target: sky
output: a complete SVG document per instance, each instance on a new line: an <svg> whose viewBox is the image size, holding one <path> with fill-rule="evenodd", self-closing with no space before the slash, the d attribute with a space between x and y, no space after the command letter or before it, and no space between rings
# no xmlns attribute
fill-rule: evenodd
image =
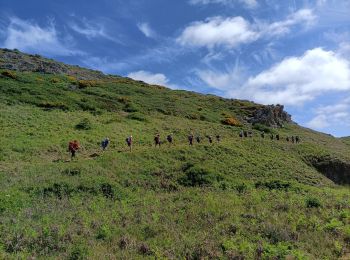
<svg viewBox="0 0 350 260"><path fill-rule="evenodd" d="M27 53L38 54L61 61L103 71L104 73L126 76L153 84L164 85L173 89L182 89L218 95L227 98L243 99L265 104L283 104L296 123L309 128L337 136L350 136L350 0L145 0L30 0L0 0L0 47L20 50Z"/></svg>

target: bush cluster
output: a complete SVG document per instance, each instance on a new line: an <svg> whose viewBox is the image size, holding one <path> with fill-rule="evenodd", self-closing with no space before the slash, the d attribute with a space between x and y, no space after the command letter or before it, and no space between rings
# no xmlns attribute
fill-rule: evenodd
<svg viewBox="0 0 350 260"><path fill-rule="evenodd" d="M222 124L232 126L242 126L242 124L237 118L233 117L229 117L225 118L223 121L222 119Z"/></svg>
<svg viewBox="0 0 350 260"><path fill-rule="evenodd" d="M0 74L3 76L13 79L17 79L17 76L15 72L11 71L4 71Z"/></svg>

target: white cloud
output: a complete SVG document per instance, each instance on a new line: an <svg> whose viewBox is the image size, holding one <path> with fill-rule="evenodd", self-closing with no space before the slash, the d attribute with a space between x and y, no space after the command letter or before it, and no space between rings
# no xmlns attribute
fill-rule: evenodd
<svg viewBox="0 0 350 260"><path fill-rule="evenodd" d="M64 56L79 55L83 52L75 50L72 46L72 43L70 37L64 37L57 32L53 22L50 22L46 28L42 27L32 22L20 19L15 17L11 17L10 22L5 33L5 39L1 47L12 49L16 48L22 51L32 53L39 53L45 55Z"/></svg>
<svg viewBox="0 0 350 260"><path fill-rule="evenodd" d="M234 72L230 71L226 74L213 72L209 73L205 71L197 75L207 84L222 91L228 96L238 98L244 98L265 104L279 103L298 106L319 96L329 93L343 92L350 91L350 62L336 53L331 51L327 51L321 48L316 48L308 51L299 57L289 57L284 59L279 63L253 77L251 77L240 87L236 87L231 79L236 77Z"/></svg>
<svg viewBox="0 0 350 260"><path fill-rule="evenodd" d="M122 42L118 39L109 35L106 31L104 24L100 23L96 23L88 21L84 18L78 24L72 21L69 25L72 30L79 34L83 35L90 40L96 38L103 38L111 41L117 43L122 44Z"/></svg>
<svg viewBox="0 0 350 260"><path fill-rule="evenodd" d="M206 47L211 48L221 46L233 48L243 44L251 43L261 38L266 38L280 36L288 34L293 26L302 25L306 28L310 27L316 19L316 17L311 9L302 9L290 15L284 20L272 23L266 23L262 21L251 23L242 17L241 16L224 18L220 16L208 18L203 21L198 21L188 25L177 39L178 43L184 46Z"/></svg>
<svg viewBox="0 0 350 260"><path fill-rule="evenodd" d="M186 45L212 48L219 45L224 45L232 47L238 46L239 44L251 42L256 40L259 36L259 35L252 27L248 21L241 17L224 18L222 17L213 17L209 18L203 22L195 22L188 26L177 39L177 42L182 45Z"/></svg>
<svg viewBox="0 0 350 260"><path fill-rule="evenodd" d="M169 82L169 81L165 75L160 73L153 74L153 73L141 70L140 71L132 72L126 76L135 80L140 80L145 82L149 84L153 84L157 85L166 86Z"/></svg>
<svg viewBox="0 0 350 260"><path fill-rule="evenodd" d="M139 29L146 37L151 38L156 38L157 35L155 31L150 27L148 23L140 23L137 25Z"/></svg>
<svg viewBox="0 0 350 260"><path fill-rule="evenodd" d="M320 95L328 92L341 91L346 91L350 90L350 64L348 60L338 56L333 51L326 51L321 48L316 48L306 52L302 57L292 57L286 58L268 70L262 72L256 76L249 78L242 90L245 94L251 96L255 101L266 103L280 103L292 105L299 105Z"/></svg>
<svg viewBox="0 0 350 260"><path fill-rule="evenodd" d="M243 4L245 7L250 8L254 8L258 6L258 2L255 0L190 0L189 3L193 5L202 4L202 5L213 4L221 4L227 6L233 6L237 3Z"/></svg>
<svg viewBox="0 0 350 260"><path fill-rule="evenodd" d="M337 104L325 106L322 106L316 109L316 114L313 119L312 119L305 125L309 127L320 130L324 129L328 127L337 125L338 126L343 126L350 127L350 97L341 101Z"/></svg>
<svg viewBox="0 0 350 260"><path fill-rule="evenodd" d="M295 12L288 16L285 20L276 22L269 24L265 24L263 23L259 25L261 31L261 35L268 36L273 36L284 35L289 33L292 26L299 24L302 24L304 28L307 28L314 24L315 21L317 17L316 16L311 9L301 9L296 12Z"/></svg>

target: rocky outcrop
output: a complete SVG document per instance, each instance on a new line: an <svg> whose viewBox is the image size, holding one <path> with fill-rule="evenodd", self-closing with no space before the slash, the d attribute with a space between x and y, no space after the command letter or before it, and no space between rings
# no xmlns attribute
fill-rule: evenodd
<svg viewBox="0 0 350 260"><path fill-rule="evenodd" d="M248 122L253 124L257 124L257 123L266 125L266 126L278 128L276 127L283 127L285 123L290 123L292 122L291 115L284 111L284 106L282 105L269 105L260 108L256 110L253 114L252 118L249 119Z"/></svg>
<svg viewBox="0 0 350 260"><path fill-rule="evenodd" d="M334 182L334 183L342 185L349 185L350 183L350 162L346 162L336 158L333 158L329 156L324 156L320 157L316 157L308 158L308 160L312 165L314 167L321 173L328 178Z"/></svg>
<svg viewBox="0 0 350 260"><path fill-rule="evenodd" d="M0 69L5 69L10 70L21 71L38 72L52 74L64 74L72 76L80 80L87 80L100 79L106 77L102 72L83 68L76 66L67 65L63 63L55 61L50 59L44 58L39 55L31 55L25 54L17 50L0 49Z"/></svg>

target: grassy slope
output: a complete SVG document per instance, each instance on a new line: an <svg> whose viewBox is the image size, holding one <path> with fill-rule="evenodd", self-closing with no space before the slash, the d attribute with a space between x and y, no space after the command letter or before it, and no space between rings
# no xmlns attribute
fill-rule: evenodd
<svg viewBox="0 0 350 260"><path fill-rule="evenodd" d="M0 193L0 257L7 258L35 256L48 257L78 257L105 258L116 254L125 258L160 257L176 258L183 257L230 257L242 255L248 258L256 257L258 247L263 248L263 258L292 256L303 259L335 258L346 253L350 235L349 188L336 186L305 163L304 158L310 155L329 155L350 161L350 148L343 141L290 124L279 132L282 136L297 134L304 140L300 145L254 138L241 141L237 136L240 128L222 126L220 122L224 115L242 117L258 105L247 102L233 101L181 91L171 91L120 78L94 82L95 87L76 89L76 84L72 78L31 73L17 73L17 79L0 78L1 96L1 114L0 179L2 186ZM203 135L220 133L224 141L210 145L206 142L191 148L186 145L186 136L191 131ZM175 134L176 146L171 148L164 146L160 149L151 148L153 134L158 131L164 136L171 131ZM75 162L68 162L67 140L78 138L84 147ZM98 149L98 144L105 135L112 139L111 147L103 155ZM126 152L124 140L131 132L136 141L133 153ZM93 125L91 130L76 130L75 125L87 117ZM95 158L89 156L95 153L101 154ZM57 108L47 110L42 107Z"/></svg>

